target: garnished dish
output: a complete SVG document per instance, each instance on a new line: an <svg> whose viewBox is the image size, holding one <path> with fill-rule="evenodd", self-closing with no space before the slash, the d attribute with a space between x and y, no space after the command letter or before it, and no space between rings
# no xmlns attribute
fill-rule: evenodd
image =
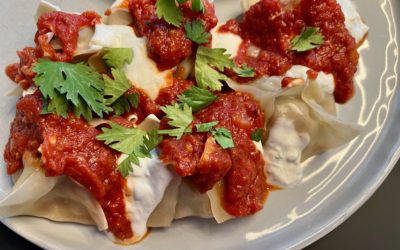
<svg viewBox="0 0 400 250"><path fill-rule="evenodd" d="M262 210L270 192L299 185L303 178L302 162L320 153L348 143L360 134L361 126L340 120L336 115L336 103L345 105L354 96L354 79L359 59L358 47L364 42L368 29L350 0L241 0L243 14L226 22L219 22L213 3L205 0L118 0L102 15L92 11L77 13L62 12L59 7L44 1L40 3L36 16L37 29L33 47L26 47L17 52L20 61L5 68L7 76L17 84L9 95L20 95L4 154L7 170L14 183L12 190L0 203L0 218L24 215L40 217L59 222L70 222L95 226L117 244L131 244L139 242L149 234L149 229L173 226L173 220L189 217L211 218L220 223L240 217L252 216Z"/></svg>

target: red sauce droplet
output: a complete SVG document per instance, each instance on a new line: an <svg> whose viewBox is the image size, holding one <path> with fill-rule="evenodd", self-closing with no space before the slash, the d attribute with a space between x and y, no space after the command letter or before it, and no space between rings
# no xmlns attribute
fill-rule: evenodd
<svg viewBox="0 0 400 250"><path fill-rule="evenodd" d="M306 72L309 79L315 80L318 76L318 72L314 70L309 70Z"/></svg>
<svg viewBox="0 0 400 250"><path fill-rule="evenodd" d="M295 80L295 78L289 77L284 77L281 82L281 87L284 88L288 87L293 80Z"/></svg>

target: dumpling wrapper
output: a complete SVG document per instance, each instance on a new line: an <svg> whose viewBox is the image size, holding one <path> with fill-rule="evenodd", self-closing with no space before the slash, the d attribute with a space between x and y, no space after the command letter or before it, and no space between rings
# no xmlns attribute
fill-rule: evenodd
<svg viewBox="0 0 400 250"><path fill-rule="evenodd" d="M108 227L105 215L100 205L86 188L66 176L50 177L46 176L40 165L40 160L28 152L24 154L24 169L19 173L14 176L16 180L11 192L4 198L0 202L0 217L7 217L23 215L27 215L45 218L55 221L62 222L71 222L92 225L97 225L98 229L102 231L107 230ZM127 178L127 186L125 192L126 213L131 220L131 225L135 235L133 238L124 240L116 239L110 232L108 235L113 241L123 244L131 244L137 242L145 236L147 231L146 223L155 208L160 202L164 195L165 190L175 176L175 174L165 166L160 160L156 152L152 150L151 154L154 157L141 159L139 166L133 166L134 170ZM159 120L153 115L149 115L138 127L146 131L158 128ZM105 121L97 121L97 125L101 124ZM161 213L161 217L166 216ZM174 218L174 212L171 217Z"/></svg>
<svg viewBox="0 0 400 250"><path fill-rule="evenodd" d="M267 115L269 136L264 146L264 154L267 158L268 177L271 184L283 187L293 186L301 182L303 175L301 163L310 157L329 149L335 148L352 140L361 132L361 127L355 124L347 123L340 120L335 116L336 112L333 94L334 88L334 80L332 75L319 72L317 79L309 79L307 73L308 67L295 65L282 76L262 77L249 84L241 85L232 81L228 82L229 86L235 90L250 93L258 100L265 111ZM290 77L294 79L290 87L283 89L279 88L284 77Z"/></svg>
<svg viewBox="0 0 400 250"><path fill-rule="evenodd" d="M130 25L133 21L133 19L129 11L129 1L125 0L116 0L109 9L109 15L104 18L104 22L105 24L114 25Z"/></svg>
<svg viewBox="0 0 400 250"><path fill-rule="evenodd" d="M13 176L16 181L12 189L11 193L0 201L0 217L8 217L24 215L46 218L54 221L65 222L72 222L82 224L96 225L100 231L106 230L108 226L102 208L92 196L84 187L65 176L53 177L46 177L40 166L40 160L27 151L23 156L24 169Z"/></svg>

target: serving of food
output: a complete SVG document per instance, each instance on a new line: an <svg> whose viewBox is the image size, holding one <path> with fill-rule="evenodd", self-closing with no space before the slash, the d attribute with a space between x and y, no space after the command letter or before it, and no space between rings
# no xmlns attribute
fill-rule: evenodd
<svg viewBox="0 0 400 250"><path fill-rule="evenodd" d="M36 31L32 45L18 50L19 62L6 66L5 73L16 85L7 95L19 96L4 153L5 169L12 180L12 188L0 200L0 217L30 216L43 218L78 229L86 224L103 232L96 234L120 245L142 244L152 240L153 231L174 227L178 220L189 217L203 218L218 227L228 223L242 223L278 204L269 204L269 194L300 187L313 172L305 174L304 164L322 153L346 145L362 133L364 124L347 121L337 115L337 103L345 108L356 92L355 84L364 84L355 80L360 59L359 48L367 42L368 27L351 0L252 0L230 1L243 11L239 16L233 15L227 20L219 20L218 3L203 0L117 0L102 15L94 11L67 12L48 2L41 1L35 14Z"/></svg>

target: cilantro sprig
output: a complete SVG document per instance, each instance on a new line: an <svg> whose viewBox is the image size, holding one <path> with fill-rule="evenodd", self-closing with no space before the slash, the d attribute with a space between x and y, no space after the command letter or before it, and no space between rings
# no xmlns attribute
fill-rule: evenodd
<svg viewBox="0 0 400 250"><path fill-rule="evenodd" d="M150 152L158 146L162 139L158 134L156 129L148 132L147 132L137 128L127 128L111 122L109 122L110 128L106 127L102 128L102 134L97 135L96 139L102 141L107 145L113 149L117 151L126 155L126 158L118 165L118 169L124 177L128 176L130 172L133 172L132 164L139 165L140 158L151 158Z"/></svg>
<svg viewBox="0 0 400 250"><path fill-rule="evenodd" d="M199 87L194 86L189 89L185 91L180 95L178 97L178 101L182 103L186 103L187 104L192 108L193 112L196 112L208 106L218 99L218 97L208 90L199 88Z"/></svg>
<svg viewBox="0 0 400 250"><path fill-rule="evenodd" d="M120 48L106 48L103 58L107 64L111 67L111 77L105 74L102 75L89 66L83 63L74 64L63 62L55 62L45 59L41 59L34 65L33 70L36 74L34 82L41 92L44 98L44 102L42 114L54 113L65 118L68 116L68 112L72 110L77 117L83 116L88 121L92 120L93 116L92 111L100 117L113 111L115 115L119 115L130 110L131 106L137 107L138 99L138 95L129 95L125 98L124 94L131 86L122 69L123 65L132 61L133 54L132 49Z"/></svg>
<svg viewBox="0 0 400 250"><path fill-rule="evenodd" d="M156 11L157 17L161 19L162 18L168 23L177 27L179 27L182 21L183 17L182 13L178 7L175 0L157 0L156 5Z"/></svg>
<svg viewBox="0 0 400 250"><path fill-rule="evenodd" d="M211 133L214 138L220 146L224 149L232 148L235 146L234 142L232 138L231 132L227 129L222 127L220 127L213 130L212 129Z"/></svg>
<svg viewBox="0 0 400 250"><path fill-rule="evenodd" d="M199 46L197 50L196 56L195 67L195 75L196 81L199 87L205 89L209 89L213 91L220 91L223 85L222 81L228 80L228 78L225 74L221 73L226 69L231 69L241 77L254 77L255 73L254 69L244 65L240 67L236 66L229 54L226 53L226 49L220 48L208 48L203 46Z"/></svg>
<svg viewBox="0 0 400 250"><path fill-rule="evenodd" d="M291 41L291 50L297 51L298 52L302 52L306 51L311 50L318 47L323 44L325 39L323 35L319 33L320 29L321 28L315 27L305 27L300 34L294 37Z"/></svg>
<svg viewBox="0 0 400 250"><path fill-rule="evenodd" d="M106 105L103 94L104 88L104 84L99 73L83 63L73 64L61 62L54 62L44 59L39 59L37 63L33 66L33 71L37 74L34 79L36 86L38 86L45 99L51 99L47 110L54 112L59 115L65 117L67 116L67 111L70 106L77 110L76 114L83 114L88 107L100 117L102 117L104 113L109 113L112 109Z"/></svg>
<svg viewBox="0 0 400 250"><path fill-rule="evenodd" d="M103 48L104 52L103 58L108 66L111 68L120 69L127 63L128 64L132 62L133 58L133 50L130 48Z"/></svg>
<svg viewBox="0 0 400 250"><path fill-rule="evenodd" d="M156 5L156 12L157 16L159 19L163 19L169 24L173 25L179 28L181 24L183 19L183 15L181 10L179 9L178 4L183 4L189 0L157 0ZM191 0L192 6L192 11L197 12L203 12L204 14L204 6L201 0Z"/></svg>
<svg viewBox="0 0 400 250"><path fill-rule="evenodd" d="M199 132L210 132L213 127L217 125L218 125L219 122L218 121L214 121L212 122L196 124L196 131Z"/></svg>
<svg viewBox="0 0 400 250"><path fill-rule="evenodd" d="M166 118L171 120L167 123L175 129L165 130L159 130L158 133L162 135L166 134L170 136L174 136L180 139L184 133L189 133L193 131L189 127L193 120L192 109L189 105L185 103L181 105L177 103L161 107L161 110L166 114Z"/></svg>
<svg viewBox="0 0 400 250"><path fill-rule="evenodd" d="M111 106L112 107L114 112L114 116L119 116L131 110L131 107L138 108L139 102L139 95L138 93L135 93L131 94L122 96L115 101Z"/></svg>
<svg viewBox="0 0 400 250"><path fill-rule="evenodd" d="M256 141L254 142L259 142L261 141L263 137L264 129L260 128L257 129L251 132L251 140Z"/></svg>
<svg viewBox="0 0 400 250"><path fill-rule="evenodd" d="M196 56L195 67L195 76L198 86L205 89L209 89L213 91L220 91L223 85L222 80L226 80L229 78L227 76L219 72L219 71L224 71L225 68L232 68L234 65L233 61L230 59L230 55L225 53L227 51L222 48L208 48L203 46L199 46L197 50ZM212 68L215 67L216 69Z"/></svg>
<svg viewBox="0 0 400 250"><path fill-rule="evenodd" d="M180 104L176 103L174 104L161 107L162 111L166 114L166 118L171 120L167 123L175 129L163 130L158 130L158 135L168 135L173 137L177 137L178 141L185 133L191 133L192 131L190 125L193 121L193 116L191 107L186 103L182 103ZM230 131L223 127L213 128L220 123L217 121L212 121L212 122L196 124L196 133L210 132L220 146L224 149L230 148L234 147L234 143Z"/></svg>
<svg viewBox="0 0 400 250"><path fill-rule="evenodd" d="M240 77L253 77L255 76L255 72L254 68L251 68L245 64L241 66L243 67L236 67L238 66L233 67L233 71Z"/></svg>
<svg viewBox="0 0 400 250"><path fill-rule="evenodd" d="M131 88L131 85L126 77L125 73L120 69L115 69L114 67L111 71L113 79L108 76L109 75L103 74L103 77L105 85L104 91L104 95L106 98L106 103L111 104L113 103L119 98L128 90Z"/></svg>
<svg viewBox="0 0 400 250"><path fill-rule="evenodd" d="M203 21L199 20L198 21L186 22L184 26L186 33L186 37L194 42L198 44L203 44L208 42L211 36L211 34L206 31L204 25Z"/></svg>

